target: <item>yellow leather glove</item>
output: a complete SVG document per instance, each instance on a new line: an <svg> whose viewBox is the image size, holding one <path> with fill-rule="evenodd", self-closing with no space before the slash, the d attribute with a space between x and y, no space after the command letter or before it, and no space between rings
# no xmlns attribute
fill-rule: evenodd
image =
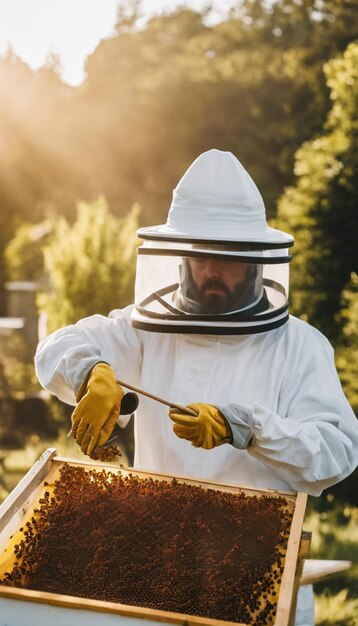
<svg viewBox="0 0 358 626"><path fill-rule="evenodd" d="M178 410L174 408L169 409L169 417L174 423L173 429L176 435L180 438L186 439L191 442L194 447L201 447L208 450L232 441L232 433L229 424L217 407L203 403L194 403L187 406L197 412L197 417L178 412Z"/></svg>
<svg viewBox="0 0 358 626"><path fill-rule="evenodd" d="M77 395L77 399L78 403L72 415L72 432L75 439L84 454L90 455L94 448L101 446L106 442L113 430L120 412L121 401L124 395L124 391L116 382L116 378L113 370L108 364L102 363L98 363L93 368L81 387Z"/></svg>

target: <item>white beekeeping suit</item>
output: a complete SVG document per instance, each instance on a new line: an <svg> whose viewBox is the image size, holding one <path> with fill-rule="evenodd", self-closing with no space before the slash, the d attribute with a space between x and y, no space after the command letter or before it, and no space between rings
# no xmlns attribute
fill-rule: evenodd
<svg viewBox="0 0 358 626"><path fill-rule="evenodd" d="M264 205L259 191L241 164L231 153L211 149L194 162L176 187L166 225L139 230L138 235L145 241L138 254L135 304L125 309L113 311L108 317L95 315L54 333L38 345L36 367L40 382L66 403L75 404L78 391L89 372L100 361L112 367L117 378L183 405L199 402L217 406L231 427L232 442L209 450L195 447L175 434L165 407L142 396L135 417L135 468L262 488L302 491L318 496L325 488L343 479L353 471L357 462L358 436L356 419L344 395L335 369L332 348L324 336L305 322L288 315L288 249L293 243L292 236L267 226ZM244 277L224 311L206 309L200 300L193 279L193 263L203 264L213 258L227 264L240 264ZM299 598L297 617L299 624L313 624L312 591L304 588L305 598Z"/></svg>

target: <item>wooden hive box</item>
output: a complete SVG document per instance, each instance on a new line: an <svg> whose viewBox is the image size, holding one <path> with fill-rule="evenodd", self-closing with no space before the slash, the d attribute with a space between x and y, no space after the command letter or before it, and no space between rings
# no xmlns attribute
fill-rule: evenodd
<svg viewBox="0 0 358 626"><path fill-rule="evenodd" d="M215 492L215 497L220 499L246 497L256 502L265 498L279 498L289 513L289 533L287 544L279 546L283 557L281 564L283 569L273 586L276 605L275 617L266 623L271 626L291 626L294 622L296 597L304 560L309 550L309 539L301 540L303 520L307 498L306 494L248 488L234 485L227 485L126 469L98 462L74 460L58 457L55 449L48 449L39 459L0 507L0 580L4 580L6 572L11 572L17 559L13 548L24 538L22 530L33 517L47 491L47 499L53 495L53 487L63 470L69 467L115 475L119 475L127 481L133 479L139 484L147 484L149 478L153 489L159 483L187 485L194 490L200 489L207 496ZM2 584L0 588L0 626L17 626L21 623L27 626L36 626L40 623L68 625L106 626L117 625L140 626L144 620L150 620L154 624L179 624L183 626L239 626L244 624L256 624L254 617L249 621L217 619L207 616L135 605L30 589ZM133 530L136 526L136 520L132 519ZM71 561L71 549L67 560Z"/></svg>

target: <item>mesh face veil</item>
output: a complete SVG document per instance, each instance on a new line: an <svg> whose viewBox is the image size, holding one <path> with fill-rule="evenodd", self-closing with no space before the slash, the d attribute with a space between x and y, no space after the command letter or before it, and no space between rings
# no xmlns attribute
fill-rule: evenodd
<svg viewBox="0 0 358 626"><path fill-rule="evenodd" d="M239 162L231 153L211 150L199 157L185 174L174 191L173 200L166 224L138 230L138 236L144 241L138 250L135 297L131 323L137 328L158 332L221 334L244 334L268 331L284 324L288 320L289 248L293 243L292 236L267 226L263 201L257 187Z"/></svg>
<svg viewBox="0 0 358 626"><path fill-rule="evenodd" d="M266 251L232 251L223 253L222 245L208 244L199 251L194 244L146 241L138 250L135 306L132 315L132 322L135 327L160 332L223 334L242 334L267 331L288 321L288 263L290 258L286 249Z"/></svg>

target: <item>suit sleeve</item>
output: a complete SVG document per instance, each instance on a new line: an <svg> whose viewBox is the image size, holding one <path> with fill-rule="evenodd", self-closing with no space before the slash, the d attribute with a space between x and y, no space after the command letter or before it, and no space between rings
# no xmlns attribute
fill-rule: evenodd
<svg viewBox="0 0 358 626"><path fill-rule="evenodd" d="M36 373L41 384L65 403L75 405L77 392L89 371L99 362L105 362L112 366L118 378L130 381L134 384L138 381L142 355L142 348L139 334L131 327L128 309L124 309L114 317L107 317L96 315L84 319L75 324L56 331L43 340L38 346L35 357L35 365Z"/></svg>
<svg viewBox="0 0 358 626"><path fill-rule="evenodd" d="M230 405L221 409L231 426L233 433L233 445L239 448L246 447L248 453L270 467L272 471L285 480L293 490L306 492L317 496L326 488L342 480L355 470L358 460L358 425L357 420L344 394L335 368L332 349L328 342L325 346L302 355L300 367L288 373L280 393L277 413L260 404L246 405ZM243 422L252 437L241 437L238 431L243 429L239 422Z"/></svg>

